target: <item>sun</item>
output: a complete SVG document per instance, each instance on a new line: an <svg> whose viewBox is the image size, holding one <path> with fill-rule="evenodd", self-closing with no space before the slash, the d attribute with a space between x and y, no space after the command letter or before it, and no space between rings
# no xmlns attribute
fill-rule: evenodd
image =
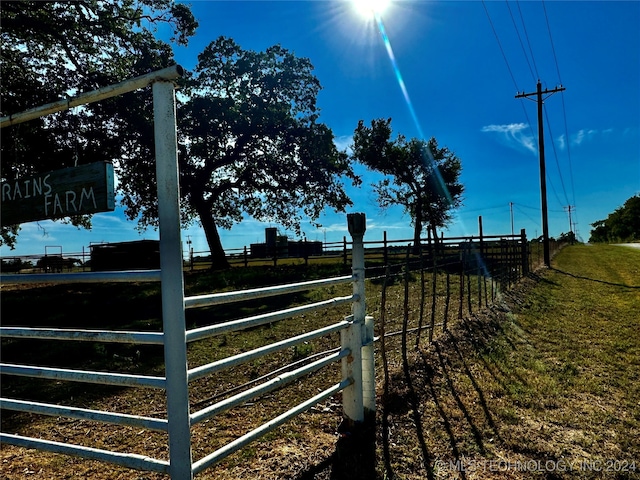
<svg viewBox="0 0 640 480"><path fill-rule="evenodd" d="M370 20L375 18L377 16L381 16L386 10L389 6L392 0L352 0L352 3L355 10L360 17L366 20Z"/></svg>

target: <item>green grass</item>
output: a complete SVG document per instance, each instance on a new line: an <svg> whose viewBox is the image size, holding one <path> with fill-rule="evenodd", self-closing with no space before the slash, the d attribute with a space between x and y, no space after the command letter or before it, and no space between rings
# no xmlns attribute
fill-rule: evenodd
<svg viewBox="0 0 640 480"><path fill-rule="evenodd" d="M445 435L428 437L426 450L432 454L431 461L465 459L482 463L502 459L510 462L536 460L556 462L562 460L579 466L572 470L521 472L511 469L506 477L485 472L477 478L639 478L640 465L640 251L613 246L591 246L577 245L563 249L554 259L551 269L540 271L538 277L525 281L516 293L506 294L504 307L464 321L438 342L438 347L417 358L412 372L423 407L420 428L425 432L445 431ZM580 462L604 462L608 461L635 462L635 470L601 472L579 469ZM397 418L393 429L408 431L417 429L416 423ZM420 478L417 474L398 467L397 478ZM412 442L408 441L401 448L411 448ZM421 475L429 477L426 467Z"/></svg>

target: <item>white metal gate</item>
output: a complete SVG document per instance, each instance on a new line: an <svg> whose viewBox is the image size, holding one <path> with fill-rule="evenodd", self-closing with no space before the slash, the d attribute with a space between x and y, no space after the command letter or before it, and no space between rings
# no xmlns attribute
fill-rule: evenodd
<svg viewBox="0 0 640 480"><path fill-rule="evenodd" d="M187 480L248 443L339 391L343 391L343 412L347 422L364 422L365 413L375 411L375 381L373 351L373 318L365 317L364 258L363 237L365 229L364 213L348 215L348 224L352 239L352 275L281 286L185 298L181 246L179 178L177 152L175 89L173 81L183 74L180 66L174 66L111 86L0 119L1 128L152 85L153 95L161 264L160 271L112 272L30 275L2 275L1 283L122 282L161 281L163 332L84 330L0 327L0 336L6 338L25 338L164 345L165 377L66 369L12 364L0 364L0 373L38 378L160 389L166 390L167 418L155 418L5 398L0 399L0 408L131 426L167 432L169 440L169 461L129 453L117 452L0 432L0 442L105 461L136 469L168 473L173 480ZM192 461L191 427L219 413L272 390L337 361L342 362L342 378L333 386L203 458ZM334 332L340 332L341 347L314 362L195 412L189 412L189 382L276 351ZM332 325L208 364L189 369L187 363L187 343L231 331L273 322L311 311L341 304L352 304L351 315ZM280 311L190 330L185 326L185 309L214 305L301 291L316 287L353 283L353 294Z"/></svg>

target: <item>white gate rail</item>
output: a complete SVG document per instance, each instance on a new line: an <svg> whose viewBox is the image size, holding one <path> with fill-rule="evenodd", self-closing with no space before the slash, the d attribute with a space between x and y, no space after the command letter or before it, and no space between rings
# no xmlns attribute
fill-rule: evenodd
<svg viewBox="0 0 640 480"><path fill-rule="evenodd" d="M265 287L253 289L231 292L225 292L213 294L196 296L185 298L185 308L189 308L209 306L225 304L236 302L243 300L251 300L292 293L308 290L314 288L350 283L356 278L352 275L346 276L302 282L272 287Z"/></svg>
<svg viewBox="0 0 640 480"><path fill-rule="evenodd" d="M331 307L343 304L352 303L355 299L354 295L353 296L337 297L329 300L317 302L312 304L295 307L270 313L262 314L242 319L231 321L225 323L189 330L186 335L186 341L191 342L203 339L224 333L240 330L290 318L294 316L312 312L325 307Z"/></svg>
<svg viewBox="0 0 640 480"><path fill-rule="evenodd" d="M160 431L167 431L167 427L168 423L166 419L162 419L126 414L110 412L73 407L54 405L43 403L19 400L5 399L0 399L0 408L29 413L54 416L64 416L70 418L99 421L105 423L117 424L137 427Z"/></svg>
<svg viewBox="0 0 640 480"><path fill-rule="evenodd" d="M103 272L63 273L25 274L3 274L1 277L3 284L31 284L54 283L58 284L69 283L93 283L116 282L124 283L139 282L156 282L161 280L160 274L160 270L151 270L137 271Z"/></svg>
<svg viewBox="0 0 640 480"><path fill-rule="evenodd" d="M183 73L179 65L73 98L0 119L0 128L75 106L100 100L153 84L154 120L160 237L161 270L143 271L32 275L1 275L0 280L3 284L161 281L163 332L120 331L48 328L0 327L0 337L92 342L164 345L165 377L9 364L0 364L0 373L38 378L160 389L166 390L167 418L156 418L6 398L0 398L0 409L95 421L167 432L169 439L169 461L131 453L124 453L0 432L0 442L13 445L104 461L131 468L170 474L171 480L192 480L193 476L292 418L343 390L343 418L350 423L363 422L366 412L375 411L375 376L373 370L373 323L370 317L365 318L363 237L365 228L364 214L348 215L349 230L353 239L353 262L352 275L264 288L189 297L185 298L180 232L180 201L178 172L174 80ZM191 456L191 427L222 412L288 384L338 361L342 364L342 378L334 385L194 463ZM341 344L338 350L327 351L324 357L192 413L189 404L189 382L304 342L340 332ZM240 354L190 369L187 365L187 344L221 334L275 322L298 315L345 304L352 304L352 314L342 321ZM346 283L353 283L353 294L187 331L185 324L185 309L217 305L279 295Z"/></svg>
<svg viewBox="0 0 640 480"><path fill-rule="evenodd" d="M150 471L162 473L169 473L169 462L138 454L123 453L71 444L34 438L11 434L0 433L0 443L4 443L22 447L29 449L36 449L49 452L72 455L88 459L102 461L134 469Z"/></svg>
<svg viewBox="0 0 640 480"><path fill-rule="evenodd" d="M297 345L302 344L303 342L311 340L337 332L349 327L352 322L345 321L304 334L260 347L253 350L229 357L198 367L188 370L188 376L189 382L196 380L219 371L252 361L263 356Z"/></svg>

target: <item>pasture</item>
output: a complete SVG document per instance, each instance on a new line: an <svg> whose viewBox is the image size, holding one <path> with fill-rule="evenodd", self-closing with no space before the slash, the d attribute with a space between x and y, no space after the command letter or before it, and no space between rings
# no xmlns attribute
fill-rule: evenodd
<svg viewBox="0 0 640 480"><path fill-rule="evenodd" d="M465 279L463 302L458 285L443 271L423 277L415 271L386 281L380 276L367 282L368 312L379 320L384 308L387 377L383 373L381 343L376 344L379 400L376 439L372 451L358 453L372 460L370 468L345 472L337 444L341 414L339 398L330 399L196 477L212 478L492 478L488 469L496 460L595 461L619 460L617 472L562 471L500 471L494 478L634 478L629 462L640 458L639 434L640 414L638 321L640 252L604 247L575 246L565 249L554 260L553 269L528 277L510 292L472 276ZM161 326L158 284L122 284L13 287L2 287L3 324L28 324L32 326L107 327L158 331ZM108 348L86 342L66 349L47 341L3 340L2 361L158 374L163 370L161 347L115 345ZM165 434L35 416L2 412L2 430L166 457ZM2 377L3 396L65 401L73 405L157 416L165 413L165 397L158 392ZM222 415L193 429L194 453L220 445L320 389L340 372L330 370ZM0 454L0 470L7 479L34 478L158 479L166 477L60 455L41 453L3 445ZM343 266L339 263L322 265L241 268L222 273L196 272L186 275L187 295L344 274ZM189 365L207 362L291 335L303 324L316 328L349 314L336 308L189 345ZM192 406L204 405L263 378L278 363L295 361L334 345L335 339L325 338L300 346L195 383L190 390ZM327 295L344 294L349 286L333 286L271 300L256 300L234 307L212 307L187 314L190 327L295 305ZM428 329L417 343L417 326L428 324L435 304L433 342L428 342ZM408 368L403 368L402 343L408 343ZM488 471L455 471L462 463ZM494 286L498 302L489 305Z"/></svg>

